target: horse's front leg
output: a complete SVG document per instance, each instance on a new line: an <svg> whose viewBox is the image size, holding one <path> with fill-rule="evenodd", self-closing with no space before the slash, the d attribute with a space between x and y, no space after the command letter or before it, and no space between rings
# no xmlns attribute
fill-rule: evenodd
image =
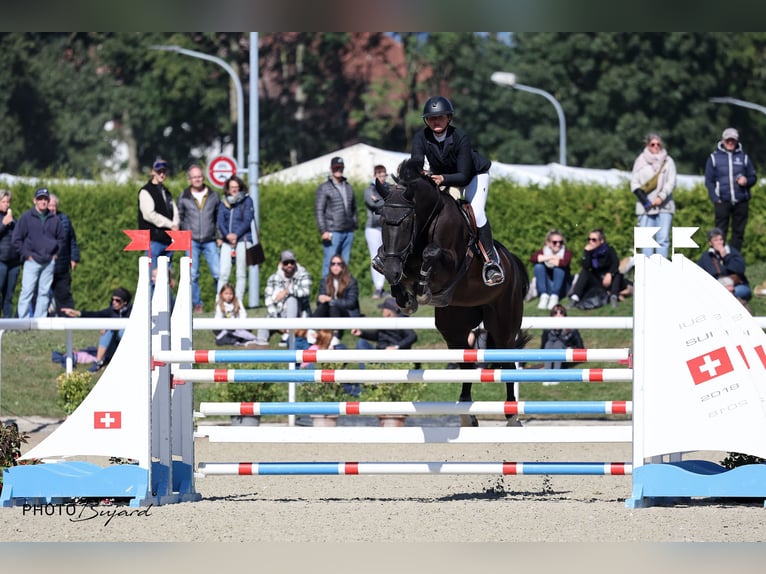
<svg viewBox="0 0 766 574"><path fill-rule="evenodd" d="M415 286L415 293L418 303L424 305L429 304L432 298L432 292L430 286L430 279L434 264L441 252L441 248L432 244L425 247L421 255L421 267L419 273L418 279Z"/></svg>

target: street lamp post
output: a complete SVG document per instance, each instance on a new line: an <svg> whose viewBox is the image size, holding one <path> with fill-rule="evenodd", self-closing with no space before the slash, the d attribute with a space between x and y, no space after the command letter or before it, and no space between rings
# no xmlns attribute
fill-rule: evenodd
<svg viewBox="0 0 766 574"><path fill-rule="evenodd" d="M766 114L766 106L761 105L731 97L713 97L708 100L713 103L726 103L740 106L756 110L762 113Z"/></svg>
<svg viewBox="0 0 766 574"><path fill-rule="evenodd" d="M559 122L559 145L560 147L559 162L562 166L566 166L566 122L563 109L554 96L544 90L518 83L517 83L515 74L507 72L498 72L491 74L491 80L499 85L503 85L542 96L552 103L557 113Z"/></svg>
<svg viewBox="0 0 766 574"><path fill-rule="evenodd" d="M226 62L220 58L196 51L183 48L176 45L153 45L148 47L153 50L168 51L216 63L228 73L235 85L237 100L237 161L238 169L242 171L244 164L244 100L242 84L235 70ZM251 93L250 141L251 145L248 169L249 192L254 205L256 225L259 221L259 214L257 152L258 138L257 117L257 105L258 93L256 89L254 98ZM248 301L250 307L257 307L259 303L259 271L258 266L254 266L249 269L249 284ZM251 34L251 67L253 58L253 50L255 50L256 73L257 75L257 33L255 37L255 46L252 45L253 38ZM251 81L253 73L253 68L251 68ZM255 109L252 103L255 98ZM254 108L256 114L252 113Z"/></svg>

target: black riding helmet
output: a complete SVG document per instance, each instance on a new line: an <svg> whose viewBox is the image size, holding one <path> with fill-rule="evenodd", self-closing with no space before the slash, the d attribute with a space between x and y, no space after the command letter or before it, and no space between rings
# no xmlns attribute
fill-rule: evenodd
<svg viewBox="0 0 766 574"><path fill-rule="evenodd" d="M424 106L422 117L424 121L429 117L435 116L446 115L450 117L450 121L454 113L454 109L450 101L446 97L440 96L436 96L428 99Z"/></svg>

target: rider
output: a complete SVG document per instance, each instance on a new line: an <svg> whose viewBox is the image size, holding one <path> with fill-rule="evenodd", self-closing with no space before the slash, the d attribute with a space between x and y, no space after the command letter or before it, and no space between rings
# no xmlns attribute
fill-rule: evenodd
<svg viewBox="0 0 766 574"><path fill-rule="evenodd" d="M494 244L490 225L485 212L485 207L489 186L489 172L491 161L472 149L468 134L462 130L450 125L454 114L454 108L449 100L442 96L428 98L424 106L422 118L427 127L415 134L411 153L413 157L426 157L430 167L430 178L439 186L462 188L465 198L472 206L478 230L478 238L486 253L486 258L483 269L483 280L487 286L500 285L504 280L504 274Z"/></svg>

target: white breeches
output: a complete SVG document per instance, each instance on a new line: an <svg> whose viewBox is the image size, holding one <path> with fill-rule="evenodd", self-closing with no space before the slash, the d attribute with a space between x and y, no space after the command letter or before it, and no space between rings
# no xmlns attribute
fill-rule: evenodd
<svg viewBox="0 0 766 574"><path fill-rule="evenodd" d="M476 175L464 189L463 191L465 199L471 204L475 217L477 227L482 227L487 223L487 219L485 211L485 205L487 200L490 178L488 173L482 173Z"/></svg>

